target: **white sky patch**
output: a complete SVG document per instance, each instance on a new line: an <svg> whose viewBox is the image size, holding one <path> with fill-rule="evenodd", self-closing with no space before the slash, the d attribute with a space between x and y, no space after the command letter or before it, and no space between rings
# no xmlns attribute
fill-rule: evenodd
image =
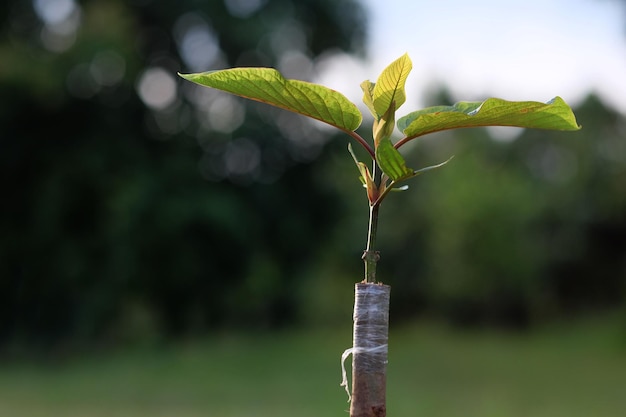
<svg viewBox="0 0 626 417"><path fill-rule="evenodd" d="M370 112L362 102L363 93L360 87L361 82L369 78L374 82L379 73L374 73L375 75L369 75L366 64L353 57L343 53L321 55L315 63L315 71L316 75L313 82L318 83L335 90L343 94L360 107L361 111ZM384 69L381 66L380 70Z"/></svg>
<svg viewBox="0 0 626 417"><path fill-rule="evenodd" d="M368 62L364 62L340 56L333 62L324 62L318 66L319 75L316 80L340 91L357 103L361 103L360 82L366 79L374 81L384 67L407 51L413 62L413 70L407 81L407 102L399 112L399 116L424 105L423 100L425 93L433 91L433 85L446 85L459 100L478 101L492 96L512 100L533 100L546 102L558 94L573 106L591 92L596 92L619 110L626 113L626 40L623 4L619 2L596 0L528 0L524 2L504 2L497 0L418 2L411 0L363 0L371 18Z"/></svg>

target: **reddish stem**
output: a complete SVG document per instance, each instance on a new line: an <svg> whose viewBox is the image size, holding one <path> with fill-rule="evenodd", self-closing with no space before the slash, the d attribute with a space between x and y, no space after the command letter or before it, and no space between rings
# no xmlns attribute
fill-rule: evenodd
<svg viewBox="0 0 626 417"><path fill-rule="evenodd" d="M360 144L365 148L372 158L374 161L375 159L375 152L373 148L370 145L364 138L354 131L345 130L345 132L356 140Z"/></svg>

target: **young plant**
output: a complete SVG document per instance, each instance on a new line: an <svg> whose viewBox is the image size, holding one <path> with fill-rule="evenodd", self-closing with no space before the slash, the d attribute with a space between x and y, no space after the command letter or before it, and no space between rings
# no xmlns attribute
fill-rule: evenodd
<svg viewBox="0 0 626 417"><path fill-rule="evenodd" d="M194 74L178 74L183 78L201 85L218 89L246 98L262 102L324 122L344 132L368 152L370 165L358 160L349 142L348 149L357 166L361 182L366 190L369 213L369 220L366 247L362 257L365 269L364 280L355 285L353 347L344 352L342 363L349 354L353 355L352 370L351 417L383 417L387 414L385 401L389 296L389 287L376 281L376 267L380 258L376 243L380 205L392 190L404 190L402 183L425 172L445 165L449 160L436 165L415 169L408 167L399 150L408 142L427 134L450 129L489 126L508 126L557 130L580 130L571 108L559 96L545 103L531 101L515 102L494 98L490 98L482 102L460 102L450 106L435 106L412 112L396 120L396 111L406 102L405 83L412 68L411 60L406 53L385 68L375 83L366 80L362 83L363 101L373 116L372 140L368 141L356 132L362 121L362 116L357 106L340 93L324 86L302 81L285 79L278 71L270 68L237 68ZM404 136L394 143L392 139L396 125ZM344 369L342 385L348 388Z"/></svg>

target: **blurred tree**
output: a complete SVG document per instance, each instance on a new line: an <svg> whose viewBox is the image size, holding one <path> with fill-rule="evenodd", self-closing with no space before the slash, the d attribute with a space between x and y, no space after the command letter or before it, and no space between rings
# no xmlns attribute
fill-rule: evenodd
<svg viewBox="0 0 626 417"><path fill-rule="evenodd" d="M597 97L591 96L575 111L584 128L570 137L558 132L522 131L516 139L493 139L492 131L478 129L458 131L423 140L415 157L419 160L413 166L426 165L451 154L457 155L447 168L414 183L409 202L392 200L384 210L395 213L388 221L388 234L380 244L391 264L389 277L405 290L396 295L396 311L411 315L426 309L460 323L486 323L524 326L553 317L574 312L613 308L624 303L626 294L626 181L626 143L624 139L625 117L603 105ZM399 223L408 218L416 219L407 227Z"/></svg>
<svg viewBox="0 0 626 417"><path fill-rule="evenodd" d="M212 95L178 81L176 71L198 71L237 65L265 65L278 67L290 76L311 77L319 57L334 53L363 53L365 17L356 1L226 0L218 2L176 1L111 1L9 0L0 6L0 181L4 194L0 224L0 343L14 342L34 345L83 340L119 340L202 331L211 326L228 324L273 325L291 322L296 316L292 291L299 273L306 268L318 245L341 215L332 192L316 179L310 161L322 157L328 134L299 118L269 112L261 106Z"/></svg>
<svg viewBox="0 0 626 417"><path fill-rule="evenodd" d="M398 289L392 292L391 311L395 323L421 316L436 316L460 325L490 325L522 328L553 319L623 307L626 300L626 163L625 118L592 95L574 110L584 129L573 134L543 131L472 129L444 132L419 139L408 153L410 167L428 166L456 155L445 168L411 181L409 190L402 195L389 197L382 206L378 242L381 252L380 279ZM363 201L362 191L349 185L356 177L354 166L337 162L323 170L328 182L343 190L349 216L335 228L337 239L329 248L340 260L358 257L347 248L359 247L361 236L365 216L358 217ZM339 277L356 273L338 259L322 262L320 272L311 274L323 280L329 293L318 299L309 299L319 313L330 300L346 299L351 294L333 282ZM350 313L332 306L324 320L331 321ZM456 101L443 89L432 103L448 103Z"/></svg>
<svg viewBox="0 0 626 417"><path fill-rule="evenodd" d="M327 320L350 315L351 284L361 275L360 252L366 215L353 164L345 153L345 137L334 141L303 118L179 82L174 73L242 65L275 66L289 77L310 78L319 62L336 53L363 53L366 22L356 1L225 0L220 2L134 0L130 1L12 0L0 3L0 184L4 194L0 223L0 344L21 343L34 345L87 340L123 341L205 331L214 326L274 326L300 319ZM428 311L462 323L494 322L521 326L569 312L623 305L626 294L626 155L624 118L592 96L576 112L585 129L575 135L528 131L511 141L494 140L488 131L478 129L445 133L420 140L410 166L424 166L457 156L445 169L412 182L406 197L385 201L381 221L381 279L394 286L392 305L393 322ZM310 282L322 283L323 292L310 293ZM452 101L443 92L433 105Z"/></svg>

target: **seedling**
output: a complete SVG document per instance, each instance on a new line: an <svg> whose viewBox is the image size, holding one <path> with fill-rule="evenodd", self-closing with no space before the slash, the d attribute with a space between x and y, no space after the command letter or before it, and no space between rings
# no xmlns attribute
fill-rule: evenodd
<svg viewBox="0 0 626 417"><path fill-rule="evenodd" d="M372 140L367 140L356 132L362 121L362 115L357 106L340 93L324 86L302 81L285 79L277 70L269 68L237 68L193 74L180 74L183 78L201 85L218 89L246 98L262 102L324 122L344 132L366 150L371 160L369 166L358 159L349 142L348 149L357 166L360 180L366 190L369 212L369 220L366 246L362 258L364 262L364 279L355 286L353 347L344 352L342 363L349 354L353 355L352 368L351 417L383 417L387 414L385 401L389 296L389 287L376 281L376 267L380 257L376 245L379 208L391 191L408 189L405 182L427 171L444 166L450 159L439 164L415 169L408 167L400 149L409 142L427 134L451 129L487 126L507 126L569 131L580 129L572 110L559 96L546 103L527 101L516 102L493 98L480 102L460 102L450 106L435 106L412 112L396 120L396 111L406 102L405 83L412 68L411 59L405 54L385 68L375 83L366 80L362 83L363 101L373 116ZM396 126L404 136L394 143L391 138ZM348 389L344 371L343 385Z"/></svg>

